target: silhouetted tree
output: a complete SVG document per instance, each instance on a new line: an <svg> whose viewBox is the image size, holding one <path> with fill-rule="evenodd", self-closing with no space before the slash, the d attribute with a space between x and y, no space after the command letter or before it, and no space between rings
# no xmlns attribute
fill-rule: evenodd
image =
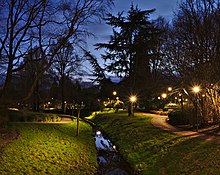
<svg viewBox="0 0 220 175"><path fill-rule="evenodd" d="M152 65L156 63L156 59L159 59L160 51L159 53L160 44L159 40L162 32L162 30L157 27L155 21L149 19L150 14L154 12L154 9L150 10L141 10L132 5L126 17L123 15L123 11L116 16L111 15L110 13L106 19L107 23L113 27L113 34L110 39L109 43L100 43L96 45L98 50L100 48L105 48L106 50L105 54L102 57L107 63L106 69L110 72L115 74L118 76L123 77L122 84L124 89L128 92L132 93L136 93L143 97L146 96L150 96L152 89L153 80L152 71Z"/></svg>
<svg viewBox="0 0 220 175"><path fill-rule="evenodd" d="M100 90L99 95L100 93L99 98L104 99L106 99L112 97L112 93L115 88L116 84L112 82L110 78L109 79L105 73L105 69L101 67L99 63L98 64L98 59L93 55L89 52L85 50L84 49L85 55L85 56L90 63L93 69L93 73L92 73L95 77L95 79L93 81L99 84L99 86Z"/></svg>
<svg viewBox="0 0 220 175"><path fill-rule="evenodd" d="M65 100L65 95L64 91L66 90L65 88L65 84L68 79L74 75L78 74L77 73L80 69L80 65L82 58L79 57L73 47L70 43L68 43L61 49L60 49L59 53L55 56L53 65L51 66L52 70L51 70L54 74L59 83L59 86L61 90L62 109L63 110L64 110Z"/></svg>
<svg viewBox="0 0 220 175"><path fill-rule="evenodd" d="M38 81L41 77L51 66L57 53L64 47L67 42L73 43L79 37L88 33L86 30L86 26L91 22L98 19L99 20L104 16L107 10L112 4L112 0L95 0L59 1L60 2L50 0L46 1L38 0L6 0L2 2L0 7L1 17L1 28L0 51L1 59L2 61L2 55L7 57L7 72L2 94L2 98L7 98L7 90L10 86L11 79L14 72L23 67L20 61L28 52L33 47L39 48L41 51L41 60L45 63L35 78L27 96L23 100L30 98L33 93Z"/></svg>
<svg viewBox="0 0 220 175"><path fill-rule="evenodd" d="M0 8L1 23L0 24L0 58L1 62L4 59L6 67L6 75L2 92L0 97L7 97L8 90L10 87L11 82L13 73L23 68L26 62L21 63L22 59L28 52L31 47L34 36L32 36L31 31L37 29L37 25L35 22L41 13L45 6L45 1L38 0L34 1L24 0L5 0L1 1Z"/></svg>
<svg viewBox="0 0 220 175"><path fill-rule="evenodd" d="M214 116L219 116L220 113L218 99L216 95L213 90L218 88L220 79L219 72L219 66L220 62L219 58L220 50L219 44L220 28L219 18L220 6L219 1L211 0L212 1L202 0L187 0L181 2L178 10L172 22L166 44L164 50L164 56L162 69L165 74L168 74L181 85L187 87L191 87L196 84L200 84L207 99L205 101L207 106L204 106L204 100L200 100L199 106L200 120L201 123L206 123L210 117L210 110L207 110L212 103L214 114ZM218 120L218 117L214 117L214 120Z"/></svg>

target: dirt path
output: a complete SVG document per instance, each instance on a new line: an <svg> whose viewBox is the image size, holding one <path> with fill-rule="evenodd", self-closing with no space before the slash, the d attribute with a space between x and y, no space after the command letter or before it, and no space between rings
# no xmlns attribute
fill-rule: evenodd
<svg viewBox="0 0 220 175"><path fill-rule="evenodd" d="M175 127L167 123L167 118L169 117L160 115L147 113L143 113L141 114L153 117L152 121L151 122L154 126L166 131L170 132L176 135L185 136L192 138L197 138L202 139L206 141L210 141L212 142L219 143L220 145L220 135L216 134L206 134L198 132L188 130L184 130L180 128Z"/></svg>

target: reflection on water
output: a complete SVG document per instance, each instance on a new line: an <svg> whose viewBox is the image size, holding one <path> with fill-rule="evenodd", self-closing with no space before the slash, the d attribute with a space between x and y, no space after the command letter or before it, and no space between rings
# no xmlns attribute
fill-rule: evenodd
<svg viewBox="0 0 220 175"><path fill-rule="evenodd" d="M111 144L110 140L104 138L101 132L102 131L97 130L99 131L96 131L96 137L95 135L96 140L95 143L98 150L102 150L115 151L113 148L112 144ZM114 148L116 148L115 145Z"/></svg>
<svg viewBox="0 0 220 175"><path fill-rule="evenodd" d="M132 175L134 174L132 170L128 164L123 160L117 151L116 146L112 144L110 140L104 137L101 131L99 130L95 130L95 142L97 149L98 153L97 157L98 157L99 168L97 171L96 175Z"/></svg>

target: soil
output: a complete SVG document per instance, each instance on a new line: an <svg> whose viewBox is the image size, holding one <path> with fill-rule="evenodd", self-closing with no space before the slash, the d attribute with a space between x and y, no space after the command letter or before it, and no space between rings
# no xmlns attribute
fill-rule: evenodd
<svg viewBox="0 0 220 175"><path fill-rule="evenodd" d="M5 128L0 128L0 153L1 153L4 147L13 140L18 138L18 134L16 130L14 129L10 130Z"/></svg>

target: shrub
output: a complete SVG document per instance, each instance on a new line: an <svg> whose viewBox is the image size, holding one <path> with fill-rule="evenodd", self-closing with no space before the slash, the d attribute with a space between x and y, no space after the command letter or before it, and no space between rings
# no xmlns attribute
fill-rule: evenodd
<svg viewBox="0 0 220 175"><path fill-rule="evenodd" d="M189 124L189 113L186 111L178 110L174 110L168 113L169 122L174 125L180 125Z"/></svg>
<svg viewBox="0 0 220 175"><path fill-rule="evenodd" d="M9 121L12 122L57 122L61 121L61 117L59 117L59 116L55 114L45 113L33 112L24 110L22 111L16 111L10 110L8 111Z"/></svg>

